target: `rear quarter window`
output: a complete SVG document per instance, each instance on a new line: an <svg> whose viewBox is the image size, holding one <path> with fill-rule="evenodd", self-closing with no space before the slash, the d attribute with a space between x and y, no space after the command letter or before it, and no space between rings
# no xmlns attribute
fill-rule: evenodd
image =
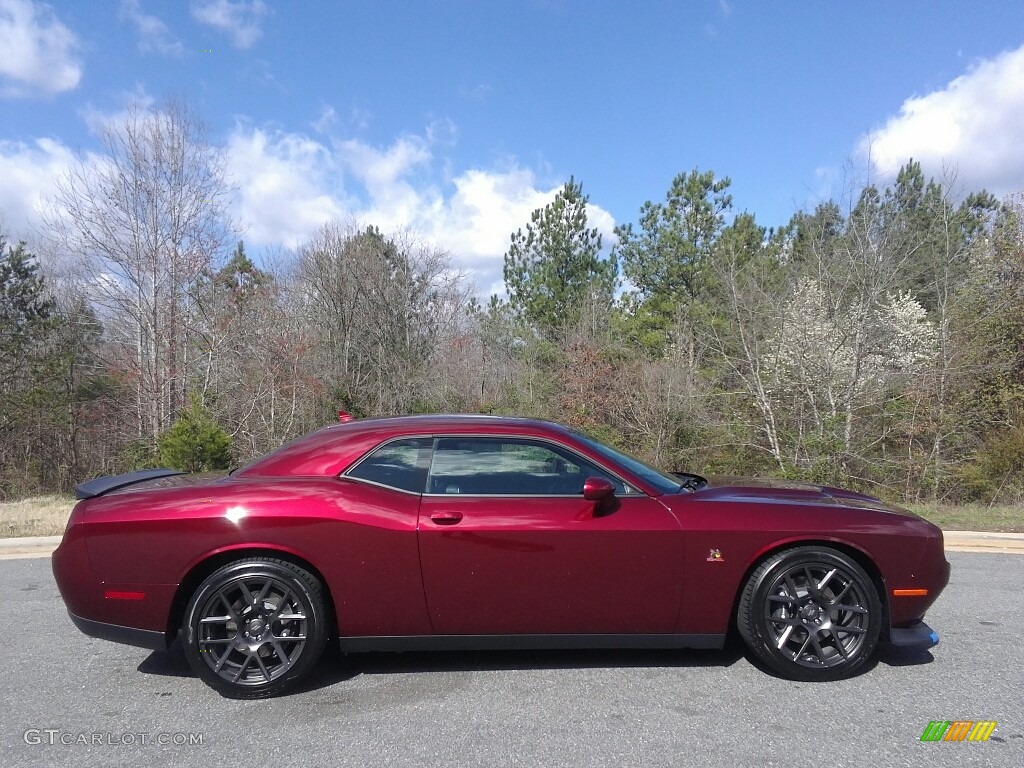
<svg viewBox="0 0 1024 768"><path fill-rule="evenodd" d="M345 473L346 477L360 480L387 487L412 493L422 493L424 489L429 465L429 455L432 442L432 438L409 438L390 442L378 448Z"/></svg>

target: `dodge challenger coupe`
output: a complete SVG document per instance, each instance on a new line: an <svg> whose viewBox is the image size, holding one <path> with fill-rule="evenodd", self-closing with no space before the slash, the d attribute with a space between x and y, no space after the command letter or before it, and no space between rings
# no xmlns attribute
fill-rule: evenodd
<svg viewBox="0 0 1024 768"><path fill-rule="evenodd" d="M328 642L340 643L342 651L545 648L719 648L733 628L764 667L780 676L809 681L839 680L864 670L881 642L927 649L939 638L921 619L949 580L941 530L911 513L859 493L806 484L753 481L720 482L685 473L666 474L564 426L546 421L486 416L417 416L348 421L317 430L226 476L187 475L169 470L149 470L84 482L52 568L73 622L87 635L163 650L180 635L186 658L199 677L226 697L255 698L276 695L311 671Z"/></svg>

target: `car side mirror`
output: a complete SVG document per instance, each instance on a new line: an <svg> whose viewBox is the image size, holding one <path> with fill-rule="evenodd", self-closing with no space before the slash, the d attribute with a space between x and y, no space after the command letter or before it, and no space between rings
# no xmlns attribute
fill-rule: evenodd
<svg viewBox="0 0 1024 768"><path fill-rule="evenodd" d="M590 501L600 501L604 499L609 498L614 494L615 488L614 484L606 478L594 476L586 479L583 485L583 498Z"/></svg>

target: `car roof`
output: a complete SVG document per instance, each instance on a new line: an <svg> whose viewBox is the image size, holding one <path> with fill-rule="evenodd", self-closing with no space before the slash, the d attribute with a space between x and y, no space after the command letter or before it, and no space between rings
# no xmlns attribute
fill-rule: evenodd
<svg viewBox="0 0 1024 768"><path fill-rule="evenodd" d="M428 414L424 415L381 417L355 420L326 426L277 449L235 473L235 477L336 475L365 453L381 443L396 437L439 434L480 434L545 436L571 439L573 431L558 423L539 419L481 414Z"/></svg>

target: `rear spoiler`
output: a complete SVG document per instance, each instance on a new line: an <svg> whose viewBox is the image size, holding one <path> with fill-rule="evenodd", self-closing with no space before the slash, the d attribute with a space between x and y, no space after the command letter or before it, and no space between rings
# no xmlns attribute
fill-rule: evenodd
<svg viewBox="0 0 1024 768"><path fill-rule="evenodd" d="M148 480L177 475L186 474L181 471L163 468L142 470L120 475L99 477L76 486L75 493L76 499L83 500L102 495L110 491Z"/></svg>

